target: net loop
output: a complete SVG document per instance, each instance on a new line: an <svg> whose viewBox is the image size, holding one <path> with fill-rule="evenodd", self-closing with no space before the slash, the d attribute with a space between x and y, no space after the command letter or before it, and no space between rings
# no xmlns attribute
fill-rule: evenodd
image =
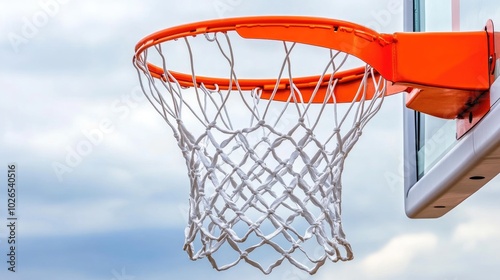
<svg viewBox="0 0 500 280"><path fill-rule="evenodd" d="M304 94L304 86L294 83L301 80L294 75L292 57L298 47L296 43L281 42L282 58L269 100L262 99L264 87L245 88L245 81L236 74L241 58L233 44L231 31L221 33L211 32L197 38L205 38L203 52L214 49L223 61L213 67L225 67L229 86L221 86L216 81L209 83L198 75L196 62L205 59L208 54L197 57L194 45L195 38L188 36L181 40L189 55L188 62L193 88L179 83L174 72L169 66L177 54L164 51L163 42L144 50L134 59L143 92L151 104L172 130L185 160L191 185L189 201L189 210L184 249L192 260L207 258L216 270L226 270L243 261L268 274L285 260L300 269L313 274L328 260L333 262L352 260L352 249L344 234L341 216L342 173L346 157L360 136L365 125L379 110L386 92L386 81L367 64L351 103L341 105L337 102L336 89L340 80L335 76L346 63L348 55L339 51L327 49L322 61L323 69L309 95ZM156 65L161 65L164 75L159 76L149 71L148 60L156 56ZM323 102L313 101L320 90L325 90ZM271 100L278 95L289 94L282 102Z"/></svg>

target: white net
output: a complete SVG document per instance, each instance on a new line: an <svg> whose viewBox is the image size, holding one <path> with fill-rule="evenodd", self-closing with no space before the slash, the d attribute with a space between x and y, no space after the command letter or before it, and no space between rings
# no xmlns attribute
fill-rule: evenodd
<svg viewBox="0 0 500 280"><path fill-rule="evenodd" d="M294 84L291 58L295 44L279 42L282 50L281 61L276 76L291 79L287 102L272 101L261 99L262 89L242 90L235 70L239 61L234 54L234 47L228 33L206 34L203 40L207 45L202 49L216 48L222 60L217 66L225 65L230 82L229 90L222 90L216 85L201 84L197 87L185 88L180 85L167 67L179 54L163 51L163 43L146 50L135 61L143 91L151 103L173 131L186 162L190 179L189 215L184 247L192 261L206 257L216 270L224 270L234 266L243 260L267 274L286 259L295 266L312 274L329 259L334 262L352 260L353 254L342 228L341 213L341 177L346 157L360 136L363 128L379 109L385 94L386 82L368 66L351 103L337 104L335 96L336 79L330 78L323 103L313 103L303 99L299 87ZM328 74L336 74L346 61L347 54L328 49L323 61L315 60L323 68L320 81ZM196 78L197 61L209 59L206 54L196 58L192 45L194 38L188 37L181 42L188 51L188 68L194 84L198 84ZM156 58L166 74L164 79L153 78L146 64L151 56ZM367 93L368 83L373 85L375 93ZM317 93L319 85L312 95Z"/></svg>

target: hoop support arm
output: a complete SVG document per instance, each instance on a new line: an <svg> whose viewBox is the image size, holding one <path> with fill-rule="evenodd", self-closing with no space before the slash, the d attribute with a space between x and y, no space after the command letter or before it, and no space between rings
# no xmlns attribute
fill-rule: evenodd
<svg viewBox="0 0 500 280"><path fill-rule="evenodd" d="M332 22L333 25L273 24L241 24L236 26L236 30L240 36L245 38L290 41L334 49L354 55L372 66L386 79L392 82L416 87L420 86L452 89L471 90L485 90L489 88L488 69L489 65L488 40L487 31L467 32L403 32L392 34L381 34L369 29L360 29L350 26L342 26L340 22Z"/></svg>
<svg viewBox="0 0 500 280"><path fill-rule="evenodd" d="M492 23L490 20L485 31L467 32L440 32L380 34L372 30L338 25L289 25L285 26L269 24L251 25L237 25L236 30L243 38L252 38L291 41L339 50L355 56L366 62L376 69L383 77L396 85L407 86L406 90L409 94L407 107L437 117L450 119L461 118L475 105L487 101L485 94L492 82L490 75L492 67L492 60L496 58L494 46L494 38L500 36L494 32ZM485 111L483 107L480 111L484 115Z"/></svg>

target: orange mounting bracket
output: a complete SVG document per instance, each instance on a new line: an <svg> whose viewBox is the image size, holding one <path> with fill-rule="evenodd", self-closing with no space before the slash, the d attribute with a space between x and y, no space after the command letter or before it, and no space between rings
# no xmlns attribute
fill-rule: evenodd
<svg viewBox="0 0 500 280"><path fill-rule="evenodd" d="M461 137L482 119L488 112L490 108L490 100L489 89L495 78L495 68L498 54L500 50L500 33L494 31L493 22L489 19L483 32L457 32L462 37L461 42L451 40L435 46L443 51L442 48L455 48L448 54L456 58L444 57L428 65L431 74L436 64L445 64L450 67L449 72L452 76L446 83L448 88L430 88L420 85L408 88L407 107L424 113L438 117L457 120L456 129L457 139ZM470 83L465 87L462 78L468 78ZM454 34L448 31L443 38L452 38L447 34ZM461 72L468 77L458 76L452 77ZM438 37L441 33L435 33ZM442 78L438 76L436 80ZM432 80L430 76L428 81Z"/></svg>
<svg viewBox="0 0 500 280"><path fill-rule="evenodd" d="M457 139L461 137L475 125L489 112L491 105L489 88L485 92L476 99L470 101L470 107L457 117ZM500 53L500 33L494 32L494 26L492 20L488 20L485 29L488 40L488 55L489 85L491 86L495 80L497 71L496 67L498 56Z"/></svg>

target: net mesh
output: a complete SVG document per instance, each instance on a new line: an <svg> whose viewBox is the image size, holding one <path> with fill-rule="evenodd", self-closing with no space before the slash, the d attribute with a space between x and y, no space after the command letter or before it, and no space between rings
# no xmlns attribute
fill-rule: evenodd
<svg viewBox="0 0 500 280"><path fill-rule="evenodd" d="M299 87L294 84L290 57L295 44L280 42L283 52L274 94L277 90L280 77L287 77L291 84L286 103L261 99L262 89L242 90L235 70L238 63L228 33L206 34L204 41L219 51L228 70L229 89L223 90L216 86L196 83L196 61L202 60L207 56L197 57L191 52L193 38L183 38L183 43L189 54L188 63L195 87L183 88L169 69L169 63L175 59L176 54L163 51L162 43L148 49L135 59L142 88L147 98L172 130L185 159L191 184L189 200L189 215L184 249L192 260L207 258L215 269L224 270L234 266L243 260L267 274L286 259L295 266L313 275L326 261L351 260L354 255L342 229L341 211L341 177L346 157L360 136L363 128L379 109L384 97L386 82L367 65L352 103L337 104L335 96L336 79L330 76L323 103L314 104L309 100L303 100ZM328 49L322 64L324 69L320 79L339 71L347 59L347 54ZM154 78L146 65L148 58L155 56L166 74L162 79ZM366 99L368 83L374 84L375 92L370 100Z"/></svg>

